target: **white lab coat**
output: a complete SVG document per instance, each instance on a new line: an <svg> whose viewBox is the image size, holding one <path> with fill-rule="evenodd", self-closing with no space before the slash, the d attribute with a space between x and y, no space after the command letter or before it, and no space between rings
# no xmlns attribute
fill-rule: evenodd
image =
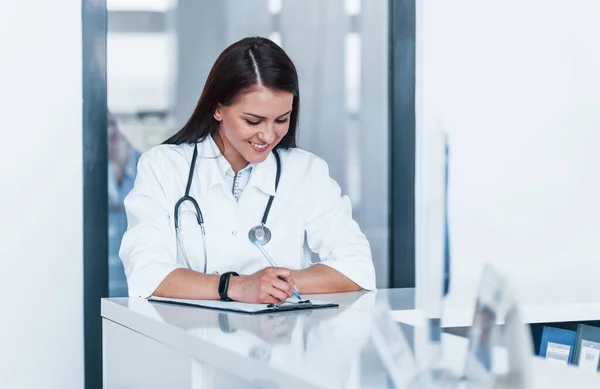
<svg viewBox="0 0 600 389"><path fill-rule="evenodd" d="M329 177L328 166L323 160L308 152L298 149L278 150L281 158L281 178L266 224L272 232L272 240L264 246L278 266L293 269L301 269L311 266L311 250L319 256L321 263L336 269L363 288L369 290L375 289L375 275L369 243L352 217L349 199L342 195L338 184ZM138 171L134 187L124 201L129 226L123 237L120 252L127 278L130 296L148 297L171 271L186 266L177 241L174 224L174 205L184 195L194 147L190 144L157 146L142 154L138 164ZM211 136L198 144L198 156L190 195L197 200L204 217L208 253L207 274L235 271L241 274L251 274L270 265L248 238L248 230L260 223L270 195L275 194L276 161L272 152L263 163L255 164L251 178L237 203L223 177L230 166L224 157L213 158L221 154ZM180 207L180 227L184 250L193 270L203 271L205 262L201 231L189 200Z"/></svg>

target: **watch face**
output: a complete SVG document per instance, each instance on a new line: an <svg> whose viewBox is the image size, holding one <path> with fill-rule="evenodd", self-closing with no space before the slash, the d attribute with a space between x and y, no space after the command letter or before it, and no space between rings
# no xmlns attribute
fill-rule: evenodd
<svg viewBox="0 0 600 389"><path fill-rule="evenodd" d="M218 293L221 300L229 300L227 294L229 279L235 273L229 272L222 274L219 282Z"/></svg>
<svg viewBox="0 0 600 389"><path fill-rule="evenodd" d="M223 295L225 291L226 279L229 276L226 274L222 274L224 275L221 275L219 283L218 290L219 295L221 298L222 299L227 296L225 296Z"/></svg>
<svg viewBox="0 0 600 389"><path fill-rule="evenodd" d="M227 272L223 274L220 277L218 288L218 293L221 300L230 301L231 301L228 297L227 295L228 287L229 280L231 276L237 276L239 275L235 272Z"/></svg>

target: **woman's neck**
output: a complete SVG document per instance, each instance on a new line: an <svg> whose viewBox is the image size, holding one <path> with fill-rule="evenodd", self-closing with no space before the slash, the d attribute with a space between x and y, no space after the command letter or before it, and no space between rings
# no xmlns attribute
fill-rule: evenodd
<svg viewBox="0 0 600 389"><path fill-rule="evenodd" d="M221 153L229 163L235 175L237 175L238 172L243 169L249 164L242 155L223 138L217 131L213 137L213 139L217 145Z"/></svg>

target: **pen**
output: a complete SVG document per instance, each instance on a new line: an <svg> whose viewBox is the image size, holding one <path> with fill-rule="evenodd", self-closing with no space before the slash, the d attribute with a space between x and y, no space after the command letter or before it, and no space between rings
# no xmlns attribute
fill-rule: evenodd
<svg viewBox="0 0 600 389"><path fill-rule="evenodd" d="M263 255L267 260L272 267L278 267L270 256L266 251L263 246L258 243L254 243L259 249ZM302 300L299 294L295 288L294 288L292 292L293 292L294 296L299 300ZM279 276L278 278L284 281L286 280L283 277Z"/></svg>

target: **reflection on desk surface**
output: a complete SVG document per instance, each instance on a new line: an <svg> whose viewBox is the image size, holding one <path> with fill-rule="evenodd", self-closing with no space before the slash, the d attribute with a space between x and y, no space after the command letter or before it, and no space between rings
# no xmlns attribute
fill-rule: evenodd
<svg viewBox="0 0 600 389"><path fill-rule="evenodd" d="M371 321L370 316L363 313L373 309L376 300L375 293L363 293L352 296L351 309L347 307L253 315L208 310L184 307L186 314L182 315L182 307L163 304L131 300L129 305L132 310L144 310L144 314L153 316L167 324L184 329L189 333L234 352L268 364L275 368L310 381L323 387L361 387L349 384L349 380L355 379L352 373L359 366L361 351L369 339Z"/></svg>

